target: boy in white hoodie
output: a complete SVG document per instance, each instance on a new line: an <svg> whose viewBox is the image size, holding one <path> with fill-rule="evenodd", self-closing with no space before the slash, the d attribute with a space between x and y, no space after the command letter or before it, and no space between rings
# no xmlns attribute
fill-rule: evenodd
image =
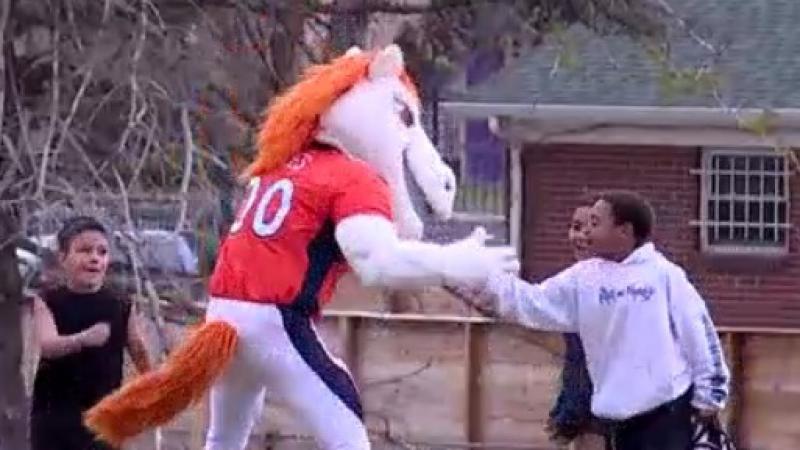
<svg viewBox="0 0 800 450"><path fill-rule="evenodd" d="M534 329L579 333L584 345L590 377L593 384L592 413L610 422L614 450L687 450L691 448L692 416L712 417L723 408L728 396L729 374L715 329L703 300L680 267L666 259L650 242L654 221L652 209L646 200L633 192L615 191L601 194L592 209L587 237L592 251L597 257L581 261L541 283L531 284L512 275L501 273L492 275L476 296L469 296L481 310L492 310L503 319Z"/></svg>

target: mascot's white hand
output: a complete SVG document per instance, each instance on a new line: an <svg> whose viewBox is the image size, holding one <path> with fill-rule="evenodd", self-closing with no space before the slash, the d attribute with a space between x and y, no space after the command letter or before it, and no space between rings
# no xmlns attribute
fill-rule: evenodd
<svg viewBox="0 0 800 450"><path fill-rule="evenodd" d="M444 262L444 268L445 284L478 289L483 287L491 273L497 271L516 273L520 270L520 264L515 249L508 246L488 247L484 244L491 237L483 227L477 227L467 238L445 246L446 258Z"/></svg>

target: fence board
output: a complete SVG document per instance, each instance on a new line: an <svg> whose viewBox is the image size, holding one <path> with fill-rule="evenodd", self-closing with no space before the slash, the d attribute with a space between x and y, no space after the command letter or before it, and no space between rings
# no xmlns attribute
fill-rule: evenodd
<svg viewBox="0 0 800 450"><path fill-rule="evenodd" d="M415 448L513 448L538 449L552 448L544 433L544 425L558 387L563 346L560 335L527 330L476 316L405 314L387 314L374 311L329 311L318 327L331 352L346 360L361 389L369 427L376 449L402 448L405 442ZM800 433L795 426L800 420L800 338L793 330L723 329L721 333L734 376L734 396L724 419L741 438L740 447L763 450L782 450L800 447ZM277 449L314 448L304 428L291 417L280 403L270 401L251 438L251 448L266 448L267 443ZM166 440L188 438L195 416L190 411L165 429ZM163 448L175 448L173 441Z"/></svg>

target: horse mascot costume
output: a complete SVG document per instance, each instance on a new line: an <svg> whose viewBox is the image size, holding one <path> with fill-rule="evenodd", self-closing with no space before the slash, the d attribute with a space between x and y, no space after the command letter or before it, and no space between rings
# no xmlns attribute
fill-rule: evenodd
<svg viewBox="0 0 800 450"><path fill-rule="evenodd" d="M332 294L338 277L349 267L363 284L394 289L483 283L491 269L518 271L519 262L512 247L486 247L486 231L479 227L463 240L443 245L420 241L424 227L412 204L404 176L407 166L431 210L442 219L451 215L456 186L452 170L443 162L421 126L419 94L405 71L401 50L393 44L375 52L363 52L355 48L328 63L310 67L296 84L271 104L258 136L258 155L245 174L249 187L220 252L209 286L210 299L205 322L182 343L158 370L142 375L105 398L85 414L85 422L100 438L117 447L144 430L166 423L210 390L211 414L205 450L242 450L264 402L265 391L281 398L294 414L307 425L321 448L331 450L370 449L358 394L346 367L327 352L312 324Z"/></svg>

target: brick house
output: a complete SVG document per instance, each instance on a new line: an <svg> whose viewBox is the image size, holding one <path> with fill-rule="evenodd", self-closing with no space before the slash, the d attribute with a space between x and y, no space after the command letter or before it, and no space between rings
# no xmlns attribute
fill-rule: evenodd
<svg viewBox="0 0 800 450"><path fill-rule="evenodd" d="M715 92L669 95L659 83L659 70L640 47L623 36L600 38L577 26L529 55L512 61L476 87L452 91L442 106L450 116L486 122L508 147L510 197L509 220L510 240L520 248L526 277L537 280L553 274L571 262L564 240L569 215L586 192L611 188L634 189L652 200L658 217L657 245L685 268L708 300L716 322L725 327L756 329L800 329L800 240L795 224L800 222L800 182L795 174L800 169L791 153L775 149L800 146L800 77L797 70L800 40L788 39L800 18L800 5L791 0L760 2L710 0L703 2L674 2L679 14L698 19L697 29L706 41L726 48L714 57L686 33L674 32L673 57L681 65L713 60L723 85ZM564 39L570 39L577 49L575 68L558 67L554 62L564 59ZM767 120L774 126L765 138L741 125Z"/></svg>

